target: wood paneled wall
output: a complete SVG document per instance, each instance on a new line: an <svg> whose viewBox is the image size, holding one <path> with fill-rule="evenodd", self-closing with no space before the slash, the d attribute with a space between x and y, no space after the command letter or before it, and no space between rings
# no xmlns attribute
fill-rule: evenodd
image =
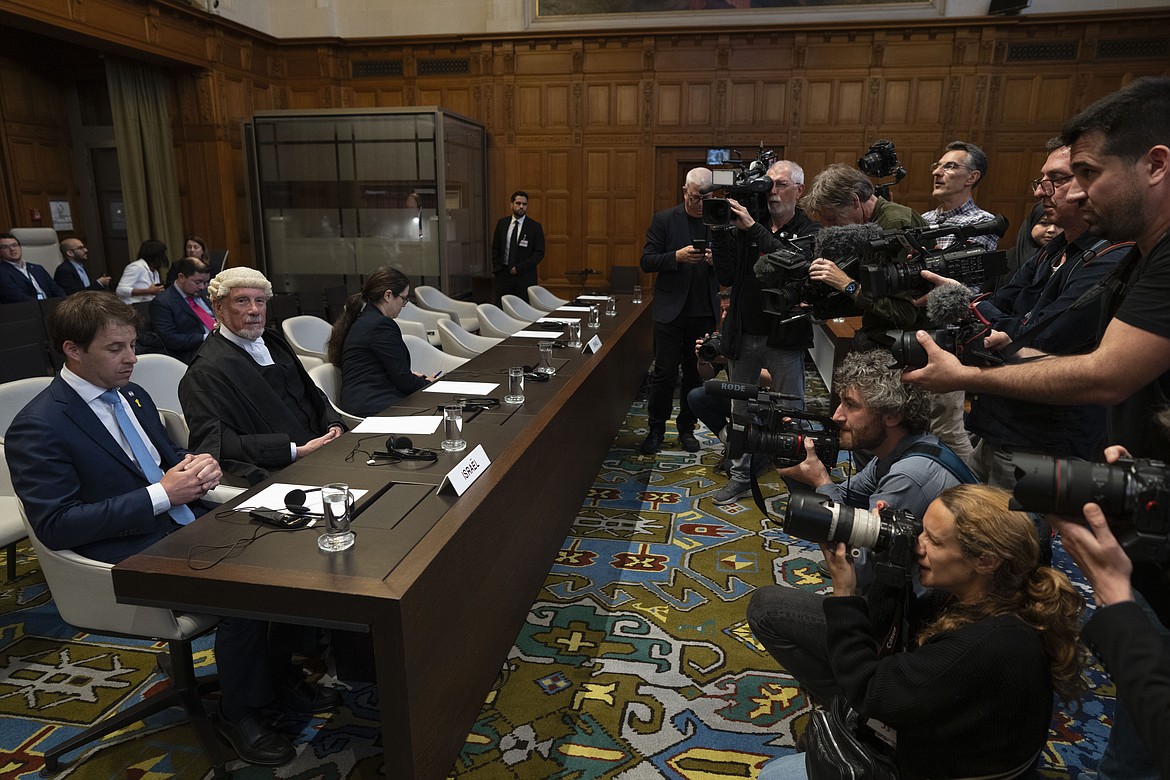
<svg viewBox="0 0 1170 780"><path fill-rule="evenodd" d="M175 136L185 222L242 261L251 257L240 125L256 110L435 105L473 117L488 127L491 220L507 212L508 194L519 187L530 192L530 214L545 225L549 249L540 277L554 288L576 283L567 274L587 266L606 274L613 265L636 265L651 212L678 201L677 161L708 147L730 147L753 157L759 142L802 164L810 178L828 162L853 162L876 138L891 138L909 175L894 191L894 198L922 211L931 207L929 165L948 141L962 139L981 144L990 156L990 173L976 192L979 204L1019 223L1033 202L1025 182L1037 175L1045 143L1075 111L1139 75L1170 73L1170 10L940 21L915 24L672 31L373 41L277 41L168 0L11 0L0 11L0 24L72 39L94 49L149 58L173 70L176 95ZM18 225L26 198L57 186L69 158L35 147L53 163L30 177L28 166L4 172L9 215ZM10 114L4 101L4 160L30 154L17 131L28 119ZM50 120L31 134L45 140L54 138Z"/></svg>

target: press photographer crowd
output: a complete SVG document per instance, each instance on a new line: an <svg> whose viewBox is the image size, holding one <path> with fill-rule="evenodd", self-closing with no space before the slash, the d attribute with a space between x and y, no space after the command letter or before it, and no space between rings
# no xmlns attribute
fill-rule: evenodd
<svg viewBox="0 0 1170 780"><path fill-rule="evenodd" d="M752 500L785 534L819 544L830 588L816 592L778 583L755 591L746 614L753 633L814 706L791 753L765 764L759 778L1036 778L1058 698L1074 709L1090 684L1084 670L1094 656L1116 687L1116 706L1096 776L1105 780L1170 778L1170 312L1170 78L1140 78L1075 115L1048 143L1038 177L1025 183L1038 203L1017 239L1004 216L981 210L974 200L995 159L971 142L950 142L930 169L936 208L921 215L895 201L890 189L906 176L892 140L879 140L852 166L833 163L807 181L801 166L760 147L755 159L689 171L682 205L656 214L647 235L641 270L655 273L655 361L643 454L660 452L680 371L678 446L693 453L701 447L693 432L700 420L725 443L726 484L712 498L717 507ZM854 341L833 372L831 417L805 410L804 362L818 322L860 316ZM773 468L789 489L779 517L770 514L758 475ZM1052 560L1062 547L1090 585L1093 606Z"/></svg>

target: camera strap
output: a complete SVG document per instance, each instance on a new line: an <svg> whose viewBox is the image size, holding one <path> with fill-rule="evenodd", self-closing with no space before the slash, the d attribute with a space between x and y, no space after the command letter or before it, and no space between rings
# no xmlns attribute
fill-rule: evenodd
<svg viewBox="0 0 1170 780"><path fill-rule="evenodd" d="M1060 311L1051 312L1048 316L1039 318L1028 332L999 352L1005 360L1030 345L1064 313L1076 310L1094 301L1107 291L1118 293L1124 291L1128 283L1128 264L1119 264L1113 271L1083 293L1070 306ZM1134 246L1134 242L1122 242L1109 245L1107 239L1101 239L1086 250L1074 261L1073 272L1078 267L1089 263L1097 257L1117 249ZM1023 358L1014 362L1026 362L1037 358ZM1102 336L1102 330L1099 326L1097 337Z"/></svg>

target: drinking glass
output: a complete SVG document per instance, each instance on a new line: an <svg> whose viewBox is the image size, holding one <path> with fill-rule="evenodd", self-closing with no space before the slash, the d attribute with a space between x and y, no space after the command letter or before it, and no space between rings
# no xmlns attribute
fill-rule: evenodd
<svg viewBox="0 0 1170 780"><path fill-rule="evenodd" d="M506 403L513 404L523 404L525 399L524 392L524 366L510 367L508 376L509 380L508 391L504 399Z"/></svg>
<svg viewBox="0 0 1170 780"><path fill-rule="evenodd" d="M335 552L347 549L354 544L355 536L350 527L352 516L353 498L346 483L331 483L321 487L325 532L318 538L318 546L322 551Z"/></svg>
<svg viewBox="0 0 1170 780"><path fill-rule="evenodd" d="M468 443L462 438L463 408L458 405L443 406L444 439L441 444L443 451L456 452L464 450Z"/></svg>

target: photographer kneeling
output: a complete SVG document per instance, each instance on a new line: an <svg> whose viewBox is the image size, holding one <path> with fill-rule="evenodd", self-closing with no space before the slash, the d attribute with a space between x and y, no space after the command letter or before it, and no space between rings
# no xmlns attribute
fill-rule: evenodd
<svg viewBox="0 0 1170 780"><path fill-rule="evenodd" d="M1053 708L1053 691L1069 702L1081 695L1083 655L1077 641L1078 617L1084 603L1065 574L1038 564L1038 546L1029 516L1008 510L1008 492L982 485L961 485L944 490L926 511L915 551L923 584L934 590L917 601L921 627L910 650L882 657L866 601L856 595L856 576L845 544L823 545L833 581L833 596L816 598L823 603L819 639L803 650L805 673L789 667L803 687L823 704L839 695L865 719L875 719L897 731L893 756L899 778L1014 778L1030 775L1045 744ZM812 753L785 756L764 766L759 780L803 779Z"/></svg>

